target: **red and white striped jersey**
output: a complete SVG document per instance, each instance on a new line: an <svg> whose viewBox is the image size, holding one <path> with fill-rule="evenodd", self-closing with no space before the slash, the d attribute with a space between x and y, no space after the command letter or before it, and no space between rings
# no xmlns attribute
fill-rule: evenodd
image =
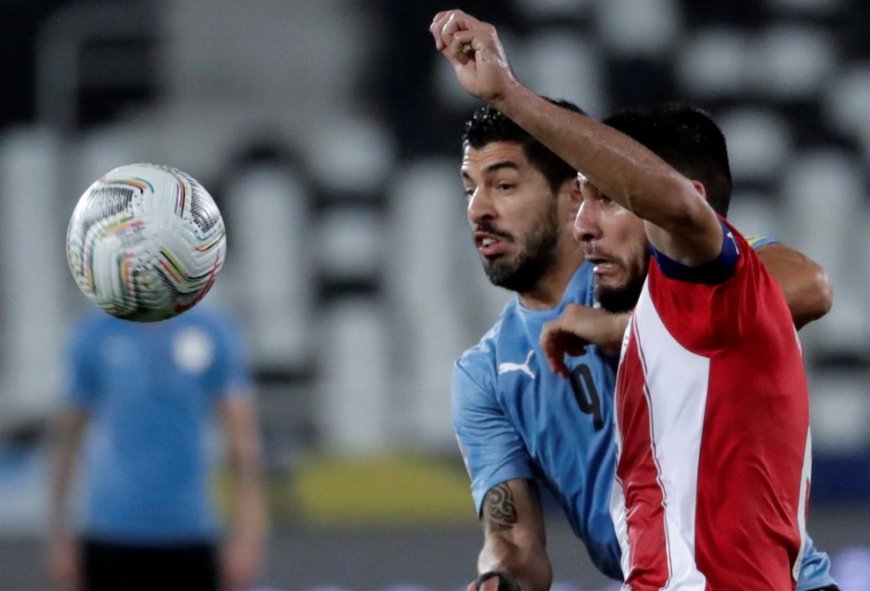
<svg viewBox="0 0 870 591"><path fill-rule="evenodd" d="M732 276L720 284L710 285L675 280L665 276L655 259L626 334L616 386L616 422L618 461L611 511L621 546L625 588L635 591L658 590L741 591L794 589L803 548L806 503L810 477L810 451L808 394L800 347L783 294L743 237L731 228L740 255Z"/></svg>

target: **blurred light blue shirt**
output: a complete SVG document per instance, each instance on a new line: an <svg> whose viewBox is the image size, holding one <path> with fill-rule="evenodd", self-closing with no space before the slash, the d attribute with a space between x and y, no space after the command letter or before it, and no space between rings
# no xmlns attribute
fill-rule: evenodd
<svg viewBox="0 0 870 591"><path fill-rule="evenodd" d="M224 316L197 307L173 319L154 323L139 323L118 319L101 312L86 316L75 329L69 348L69 375L67 399L71 405L89 412L90 424L85 449L85 507L80 526L84 535L97 540L121 543L183 543L213 540L219 530L210 498L210 456L208 442L217 402L227 396L251 392L247 356L239 328Z"/></svg>

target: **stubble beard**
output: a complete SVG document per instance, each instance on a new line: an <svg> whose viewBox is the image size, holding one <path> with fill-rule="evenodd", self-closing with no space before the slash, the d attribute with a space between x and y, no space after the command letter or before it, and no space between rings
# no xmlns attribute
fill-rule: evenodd
<svg viewBox="0 0 870 591"><path fill-rule="evenodd" d="M639 280L633 279L628 285L617 288L612 288L604 287L596 282L595 291L596 300L600 303L601 307L609 312L616 313L620 313L631 312L636 305L643 287L643 279Z"/></svg>
<svg viewBox="0 0 870 591"><path fill-rule="evenodd" d="M559 240L559 230L555 207L546 218L542 220L528 235L525 241L525 247L515 258L508 260L502 257L492 261L484 260L484 271L492 284L519 293L527 293L534 290L543 276L556 265Z"/></svg>
<svg viewBox="0 0 870 591"><path fill-rule="evenodd" d="M625 285L617 287L610 287L602 286L596 279L595 286L595 298L604 310L614 313L622 313L631 312L636 306L644 285L648 271L649 259L647 258L641 272L637 273L631 274L628 281Z"/></svg>

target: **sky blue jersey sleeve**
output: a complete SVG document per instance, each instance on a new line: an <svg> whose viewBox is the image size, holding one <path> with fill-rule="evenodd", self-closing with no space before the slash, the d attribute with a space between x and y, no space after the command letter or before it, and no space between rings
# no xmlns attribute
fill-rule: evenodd
<svg viewBox="0 0 870 591"><path fill-rule="evenodd" d="M837 584L831 576L831 566L829 558L827 554L817 549L808 533L806 535L806 542L796 591L808 591Z"/></svg>
<svg viewBox="0 0 870 591"><path fill-rule="evenodd" d="M452 391L453 424L459 445L471 482L473 499L479 515L486 494L493 486L512 479L531 479L533 475L530 459L520 435L512 425L498 403L495 393L495 383L485 383L481 378L480 367L474 367L473 360L466 355L454 364Z"/></svg>

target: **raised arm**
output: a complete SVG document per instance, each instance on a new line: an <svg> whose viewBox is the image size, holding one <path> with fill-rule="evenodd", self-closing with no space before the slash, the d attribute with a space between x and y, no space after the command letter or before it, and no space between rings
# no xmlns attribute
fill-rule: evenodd
<svg viewBox="0 0 870 591"><path fill-rule="evenodd" d="M653 246L673 260L688 266L697 266L715 259L722 247L722 229L715 213L707 202L702 186L689 180L643 146L615 129L552 104L522 85L514 76L494 28L457 9L437 14L430 28L438 49L453 66L460 84L471 94L492 104L582 173L598 191L646 221L647 234Z"/></svg>
<svg viewBox="0 0 870 591"><path fill-rule="evenodd" d="M478 580L469 584L469 591L488 589L488 585L502 589L520 589L524 591L548 590L552 582L552 570L546 551L545 529L541 504L536 490L528 480L516 479L496 485L486 493L482 510L481 521L484 532L484 545L478 558ZM485 582L494 578L501 578L501 588Z"/></svg>

